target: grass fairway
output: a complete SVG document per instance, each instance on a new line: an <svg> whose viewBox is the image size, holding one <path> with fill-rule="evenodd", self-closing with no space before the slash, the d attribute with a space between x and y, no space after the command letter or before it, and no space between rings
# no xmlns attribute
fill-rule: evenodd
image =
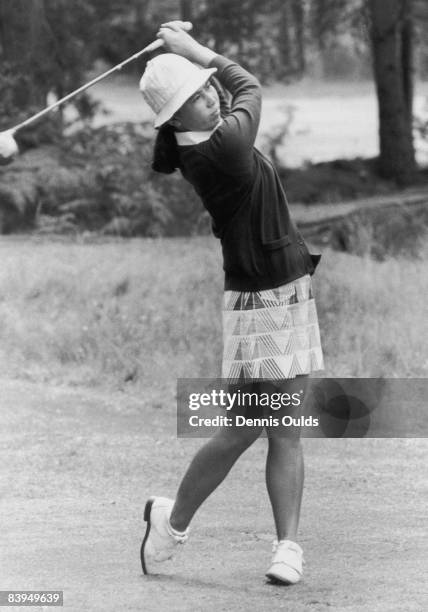
<svg viewBox="0 0 428 612"><path fill-rule="evenodd" d="M158 576L142 577L139 559L145 499L151 494L174 495L179 478L200 441L177 439L174 394L176 377L216 376L221 359L221 275L218 245L211 239L68 242L23 237L0 240L0 410L2 415L0 501L2 528L0 536L0 589L64 589L64 609L76 611L260 611L420 612L426 610L427 535L426 500L427 440L387 439L305 440L306 479L300 537L307 561L304 582L290 589L266 585L263 574L269 566L273 524L264 482L265 438L256 442L234 467L230 476L204 505L194 520L192 536L175 563L166 564ZM392 260L381 263L326 250L314 280L328 376L428 377L426 305L428 284L425 261Z"/></svg>
<svg viewBox="0 0 428 612"><path fill-rule="evenodd" d="M30 238L0 240L0 366L3 374L30 380L115 389L129 387L136 389L172 389L178 377L216 377L220 371L222 278L220 249L217 240L207 238L111 240L97 243L67 242ZM425 256L418 260L390 260L380 263L370 259L326 250L313 279L326 362L326 375L337 377L426 377L428 373L428 346L420 339L428 337L425 297L428 293Z"/></svg>

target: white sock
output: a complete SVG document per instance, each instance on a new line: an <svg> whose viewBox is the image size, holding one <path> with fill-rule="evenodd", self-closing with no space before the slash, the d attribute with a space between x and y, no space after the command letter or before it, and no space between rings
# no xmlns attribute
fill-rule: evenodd
<svg viewBox="0 0 428 612"><path fill-rule="evenodd" d="M171 526L169 518L168 517L167 524L167 529L170 534L171 535L175 537L181 537L181 538L188 535L189 528L188 530L188 527L185 531L181 532L175 529Z"/></svg>

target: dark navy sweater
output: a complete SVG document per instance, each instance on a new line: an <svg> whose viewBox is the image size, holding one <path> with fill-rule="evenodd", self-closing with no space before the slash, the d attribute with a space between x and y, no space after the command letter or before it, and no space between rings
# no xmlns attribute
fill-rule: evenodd
<svg viewBox="0 0 428 612"><path fill-rule="evenodd" d="M310 255L302 237L290 217L286 196L278 175L271 162L253 146L259 125L261 106L261 89L258 80L237 64L218 54L210 63L210 67L217 67L216 77L232 97L230 112L223 116L223 122L206 141L193 145L179 146L179 167L185 179L192 184L212 218L214 235L220 239L222 245L226 290L253 291L277 287L306 274L313 274L321 255Z"/></svg>

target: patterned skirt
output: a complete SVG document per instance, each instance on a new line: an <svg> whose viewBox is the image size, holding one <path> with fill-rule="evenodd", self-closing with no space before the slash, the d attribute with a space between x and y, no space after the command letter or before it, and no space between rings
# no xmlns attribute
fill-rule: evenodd
<svg viewBox="0 0 428 612"><path fill-rule="evenodd" d="M324 366L316 306L312 290L312 280L309 274L284 285L273 289L251 292L225 291L223 310L223 346L222 377L230 383L238 383L256 380L284 380L323 369Z"/></svg>

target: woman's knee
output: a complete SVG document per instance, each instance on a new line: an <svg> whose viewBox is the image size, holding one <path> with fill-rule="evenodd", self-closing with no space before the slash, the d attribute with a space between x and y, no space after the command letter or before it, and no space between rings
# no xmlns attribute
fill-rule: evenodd
<svg viewBox="0 0 428 612"><path fill-rule="evenodd" d="M286 453L291 453L300 451L302 449L302 445L300 435L291 436L287 436L287 437L275 435L278 432L272 432L272 435L268 435L271 433L267 431L268 437L268 443L270 451L276 451Z"/></svg>

